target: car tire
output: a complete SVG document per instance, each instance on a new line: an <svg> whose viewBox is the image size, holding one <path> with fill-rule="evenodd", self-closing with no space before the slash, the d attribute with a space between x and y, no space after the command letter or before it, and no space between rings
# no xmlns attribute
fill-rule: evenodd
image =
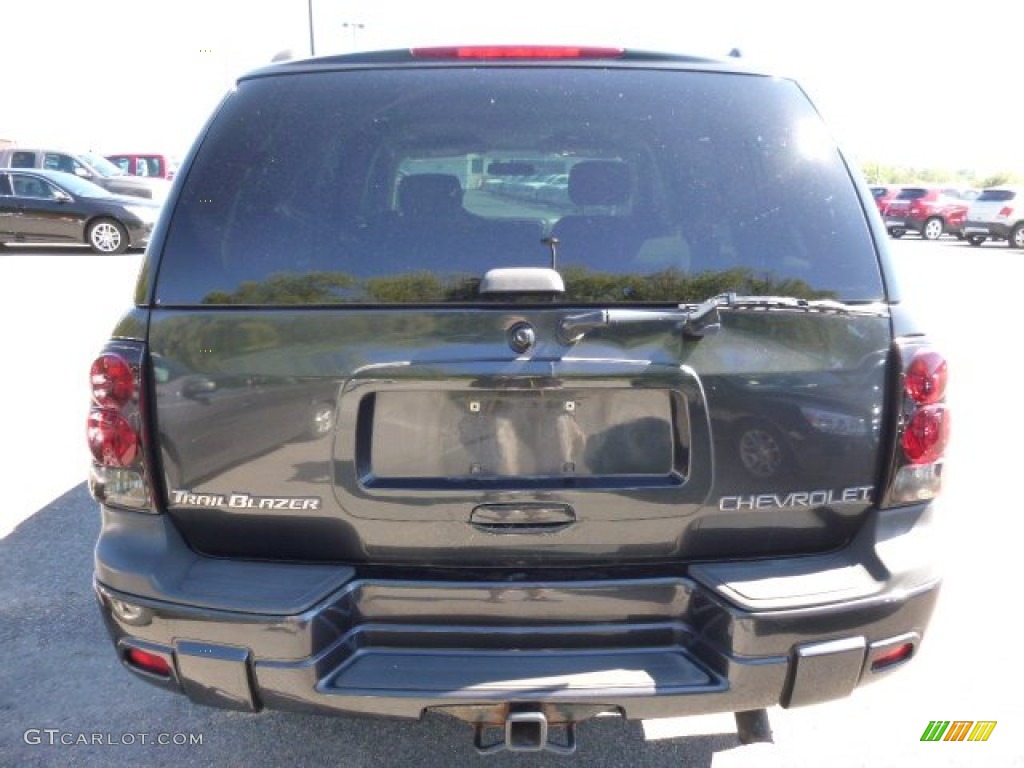
<svg viewBox="0 0 1024 768"><path fill-rule="evenodd" d="M944 231L944 225L942 219L937 217L931 217L925 221L921 231L921 235L923 239L932 241L937 240L941 237Z"/></svg>
<svg viewBox="0 0 1024 768"><path fill-rule="evenodd" d="M897 239L902 238L906 231L905 229L899 228L893 228L888 230L889 234L892 238Z"/></svg>
<svg viewBox="0 0 1024 768"><path fill-rule="evenodd" d="M106 255L125 253L129 245L129 239L127 229L119 222L114 219L104 218L93 221L89 224L86 231L86 242L94 252Z"/></svg>
<svg viewBox="0 0 1024 768"><path fill-rule="evenodd" d="M1017 249L1021 249L1024 248L1024 221L1016 225L1011 232L1007 242L1009 247Z"/></svg>
<svg viewBox="0 0 1024 768"><path fill-rule="evenodd" d="M978 235L970 235L966 237L967 242L972 246L981 246L985 241L987 239L986 236Z"/></svg>
<svg viewBox="0 0 1024 768"><path fill-rule="evenodd" d="M736 445L740 464L749 475L762 480L779 477L788 467L788 453L782 437L776 429L764 423L747 422L739 433Z"/></svg>

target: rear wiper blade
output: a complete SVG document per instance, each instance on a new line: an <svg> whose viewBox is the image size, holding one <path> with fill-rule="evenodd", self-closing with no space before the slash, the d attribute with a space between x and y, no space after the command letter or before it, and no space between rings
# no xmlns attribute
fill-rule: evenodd
<svg viewBox="0 0 1024 768"><path fill-rule="evenodd" d="M810 312L822 312L838 314L884 314L882 307L877 304L862 304L853 305L829 299L811 300L787 296L740 295L735 293L725 293L711 299L718 302L718 306L733 309L779 309L802 310Z"/></svg>
<svg viewBox="0 0 1024 768"><path fill-rule="evenodd" d="M570 345L580 341L587 332L594 329L646 324L671 324L687 338L699 338L716 333L721 327L720 310L782 310L839 314L858 314L881 315L886 313L879 304L861 305L850 305L830 299L812 300L783 296L738 295L734 292L717 295L699 304L680 304L677 308L664 310L614 309L594 310L564 317L559 323L558 338L563 344Z"/></svg>

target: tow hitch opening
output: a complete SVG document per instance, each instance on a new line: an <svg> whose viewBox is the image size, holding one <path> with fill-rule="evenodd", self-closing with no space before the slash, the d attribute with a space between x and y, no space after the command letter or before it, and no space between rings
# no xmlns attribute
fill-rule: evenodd
<svg viewBox="0 0 1024 768"><path fill-rule="evenodd" d="M571 722L559 724L553 727L564 732L564 739L560 741L550 741L550 729L546 715L541 711L533 709L509 712L503 725L476 724L474 744L479 754L492 754L506 750L514 752L537 752L546 750L562 754L573 754L576 749L575 723ZM499 738L488 737L487 732L499 731Z"/></svg>

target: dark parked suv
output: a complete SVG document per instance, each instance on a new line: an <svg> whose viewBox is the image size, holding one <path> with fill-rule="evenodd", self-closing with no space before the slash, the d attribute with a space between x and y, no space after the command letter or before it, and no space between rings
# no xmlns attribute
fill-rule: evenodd
<svg viewBox="0 0 1024 768"><path fill-rule="evenodd" d="M103 515L95 556L95 589L118 656L133 674L203 704L248 711L266 708L418 718L429 709L473 724L479 750L572 750L577 722L605 712L637 718L734 711L743 740L768 738L765 710L837 699L907 663L922 642L940 584L931 553L932 501L940 489L948 425L945 361L904 308L887 259L887 238L869 190L853 177L799 86L727 61L603 49L492 47L368 53L276 65L241 78L194 147L154 233L133 302L92 367L88 440L94 460L89 484ZM503 180L563 189L559 196L509 194Z"/></svg>

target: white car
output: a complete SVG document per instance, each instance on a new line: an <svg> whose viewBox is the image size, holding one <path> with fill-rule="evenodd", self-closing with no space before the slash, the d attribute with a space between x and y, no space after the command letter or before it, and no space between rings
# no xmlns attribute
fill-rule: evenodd
<svg viewBox="0 0 1024 768"><path fill-rule="evenodd" d="M1024 187L997 187L983 190L969 208L966 222L963 231L965 239L973 246L980 246L986 239L1005 240L1011 248L1024 248Z"/></svg>

